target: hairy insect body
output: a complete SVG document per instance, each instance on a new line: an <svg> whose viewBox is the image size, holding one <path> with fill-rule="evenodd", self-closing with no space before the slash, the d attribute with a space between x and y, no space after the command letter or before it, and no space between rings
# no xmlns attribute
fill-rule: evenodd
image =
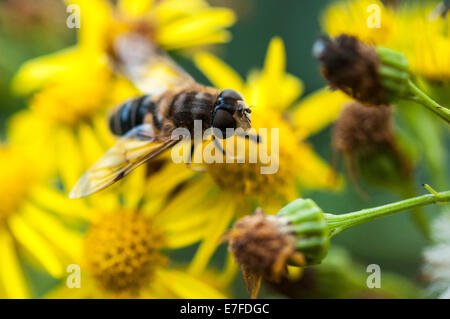
<svg viewBox="0 0 450 319"><path fill-rule="evenodd" d="M126 44L117 47L117 55L121 57L117 67L139 88L147 94L126 101L117 108L109 118L110 131L119 137L114 145L86 172L82 175L69 194L70 198L80 198L99 191L113 184L127 175L139 166L150 161L166 150L183 141L188 141L189 136L177 134L176 128L186 128L191 135L195 137L194 126L198 120L202 123L202 136L208 128L215 128L212 137L216 146L225 156L225 151L215 137L222 139L239 133L242 129L245 133L251 127L250 110L241 94L231 89L218 90L214 88L202 86L160 50L156 49L152 43L138 58L135 53L142 47L142 38L130 34L125 36ZM196 142L191 141L191 158L195 150ZM164 77L162 70L166 71Z"/></svg>
<svg viewBox="0 0 450 319"><path fill-rule="evenodd" d="M202 122L202 129L203 131L212 126L212 116L219 91L209 87L196 86L165 92L157 96L146 95L126 101L110 116L109 123L111 132L116 135L121 136L125 134L134 127L144 124L151 124L159 141L169 137L174 128L181 127L188 129L193 135L194 125L194 121L199 120Z"/></svg>

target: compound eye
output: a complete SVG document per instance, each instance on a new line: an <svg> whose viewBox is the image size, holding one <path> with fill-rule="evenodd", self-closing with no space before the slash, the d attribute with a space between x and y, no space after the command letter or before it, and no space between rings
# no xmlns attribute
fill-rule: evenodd
<svg viewBox="0 0 450 319"><path fill-rule="evenodd" d="M225 89L220 93L219 98L225 99L240 100L244 100L243 96L238 92L234 90L230 89Z"/></svg>
<svg viewBox="0 0 450 319"><path fill-rule="evenodd" d="M236 122L233 117L229 112L225 110L220 109L216 111L213 121L212 126L222 131L223 136L226 137L226 130L227 128L231 128L235 129L236 127Z"/></svg>

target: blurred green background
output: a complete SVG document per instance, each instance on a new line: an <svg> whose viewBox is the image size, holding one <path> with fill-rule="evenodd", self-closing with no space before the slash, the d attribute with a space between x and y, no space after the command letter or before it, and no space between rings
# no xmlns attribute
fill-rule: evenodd
<svg viewBox="0 0 450 319"><path fill-rule="evenodd" d="M325 0L305 1L292 0L288 1L258 0L210 0L212 4L234 8L239 20L231 29L233 40L228 44L219 46L216 52L242 75L246 75L249 70L260 67L263 63L269 41L275 35L281 36L285 42L287 57L287 71L303 79L306 94L326 85L318 72L318 65L311 55L311 48L314 41L321 33L319 23L319 15L329 1ZM26 105L26 101L11 95L9 82L21 63L33 57L52 52L74 43L76 39L75 30L68 29L65 25L66 12L61 0L30 1L26 0L1 0L0 6L0 132L4 137L6 120L14 112L18 111ZM420 283L421 252L426 243L412 223L406 212L353 228L335 237L332 242L346 248L354 259L364 266L374 263L380 265L382 271L393 271ZM365 190L370 194L370 198L366 200L360 198L348 182L346 189L340 193L333 194L318 192L304 194L315 200L326 212L335 213L347 212L399 200L399 197L388 191L364 185ZM309 139L324 159L330 159L330 128ZM420 183L430 182L421 166L416 173L417 188L421 193ZM201 79L199 74L190 62L182 58L176 57L185 68ZM239 297L246 297L245 292L239 292ZM435 207L430 207L427 211L435 211Z"/></svg>

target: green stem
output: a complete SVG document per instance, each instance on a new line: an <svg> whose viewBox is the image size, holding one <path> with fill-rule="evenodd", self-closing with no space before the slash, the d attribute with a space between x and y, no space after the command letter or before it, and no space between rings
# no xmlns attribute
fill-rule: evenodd
<svg viewBox="0 0 450 319"><path fill-rule="evenodd" d="M438 193L433 191L431 194L415 197L405 200L369 209L365 209L355 212L339 215L329 214L325 214L329 230L330 230L330 237L335 235L348 228L379 218L410 209L434 203L445 202L450 202L450 191L442 192Z"/></svg>
<svg viewBox="0 0 450 319"><path fill-rule="evenodd" d="M415 85L411 80L408 80L408 83L410 91L414 96L413 100L423 105L447 122L447 124L450 124L450 110L440 105L432 99Z"/></svg>

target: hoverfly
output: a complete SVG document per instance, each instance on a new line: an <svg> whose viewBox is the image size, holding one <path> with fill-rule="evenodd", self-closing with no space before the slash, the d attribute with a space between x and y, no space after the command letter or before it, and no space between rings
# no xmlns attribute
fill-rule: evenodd
<svg viewBox="0 0 450 319"><path fill-rule="evenodd" d="M226 128L241 128L245 133L250 127L250 110L241 94L231 89L219 90L215 88L203 86L198 83L153 43L138 33L128 33L116 38L111 59L116 69L130 79L138 89L148 94L135 98L129 99L119 106L109 119L111 133L120 137L117 141L79 180L70 192L69 197L78 198L86 196L101 190L118 181L135 169L181 141L184 137L172 138L172 132L179 127L187 129L192 134L194 121L201 120L203 133L208 127L220 130L226 138ZM226 155L220 143L215 146ZM194 151L195 144L191 144L191 158Z"/></svg>

